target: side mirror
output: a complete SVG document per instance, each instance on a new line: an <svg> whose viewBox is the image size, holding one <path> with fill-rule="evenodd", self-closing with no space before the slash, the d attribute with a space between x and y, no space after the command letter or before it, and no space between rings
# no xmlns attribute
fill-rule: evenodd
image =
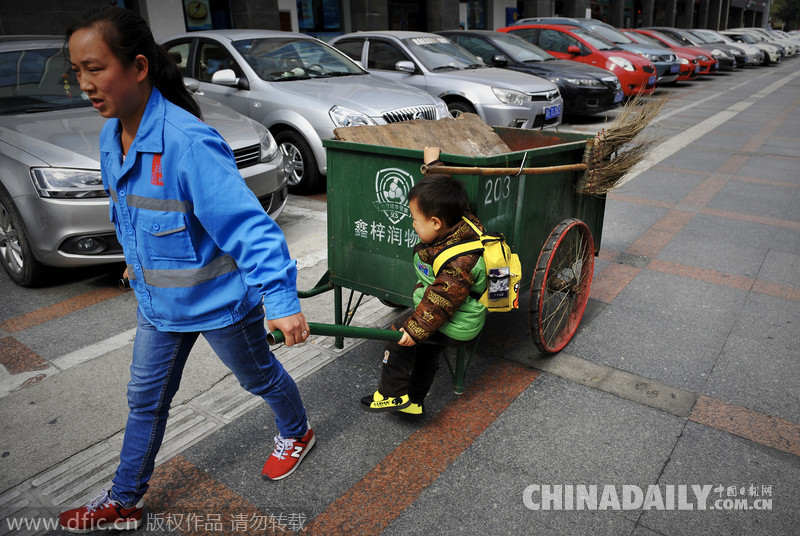
<svg viewBox="0 0 800 536"><path fill-rule="evenodd" d="M503 54L497 54L493 56L491 61L493 65L500 67L506 66L507 65L509 61L507 56Z"/></svg>
<svg viewBox="0 0 800 536"><path fill-rule="evenodd" d="M581 48L575 45L569 45L566 52L572 55L580 55L581 53Z"/></svg>
<svg viewBox="0 0 800 536"><path fill-rule="evenodd" d="M192 93L197 93L199 90L199 82L197 79L189 77L184 77L183 82L187 89Z"/></svg>
<svg viewBox="0 0 800 536"><path fill-rule="evenodd" d="M249 84L246 79L236 77L235 72L231 69L221 69L213 74L211 79L212 83L240 88L241 89L249 89Z"/></svg>
<svg viewBox="0 0 800 536"><path fill-rule="evenodd" d="M395 64L395 70L405 72L412 73L416 72L416 68L413 62L405 60L399 61Z"/></svg>

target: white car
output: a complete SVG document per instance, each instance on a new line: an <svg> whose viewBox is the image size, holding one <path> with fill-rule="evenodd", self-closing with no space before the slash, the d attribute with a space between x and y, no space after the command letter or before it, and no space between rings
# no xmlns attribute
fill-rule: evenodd
<svg viewBox="0 0 800 536"><path fill-rule="evenodd" d="M743 62L742 66L756 66L764 64L764 52L760 48L741 41L737 41L721 32L707 29L696 29L690 31L703 35L711 42L720 42L734 46L743 52L743 56L737 56L737 61L741 58Z"/></svg>
<svg viewBox="0 0 800 536"><path fill-rule="evenodd" d="M764 38L767 42L778 45L784 48L786 57L792 56L796 54L798 50L798 45L794 40L788 39L769 30L764 28L759 28L751 27L749 28L734 28L729 30L742 30L759 35Z"/></svg>
<svg viewBox="0 0 800 536"><path fill-rule="evenodd" d="M440 119L449 116L446 105L439 99L417 89L372 75L334 48L317 39L300 33L260 30L221 30L193 32L165 38L162 42L178 63L191 88L218 100L266 126L272 133L284 154L290 174L289 187L291 192L301 194L323 190L328 160L321 140L334 137L334 129L338 127L384 124L414 119Z"/></svg>
<svg viewBox="0 0 800 536"><path fill-rule="evenodd" d="M766 40L757 38L755 35L743 30L727 30L719 32L732 39L738 43L742 43L757 47L764 52L764 65L768 65L780 63L782 58L780 50L776 45L768 43Z"/></svg>
<svg viewBox="0 0 800 536"><path fill-rule="evenodd" d="M433 33L402 31L372 31L346 34L332 39L330 43L373 72L389 79L423 89L446 102L449 109L454 115L463 112L477 113L485 123L493 126L526 128L554 127L561 123L563 112L563 100L556 85L548 80L532 75L488 66L480 59L447 38Z"/></svg>

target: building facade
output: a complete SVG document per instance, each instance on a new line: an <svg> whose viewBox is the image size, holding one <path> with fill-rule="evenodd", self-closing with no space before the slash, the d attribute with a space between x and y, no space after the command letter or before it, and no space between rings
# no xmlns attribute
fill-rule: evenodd
<svg viewBox="0 0 800 536"><path fill-rule="evenodd" d="M219 28L254 28L299 31L325 39L343 33L362 30L410 30L431 31L459 28L496 29L508 25L521 18L546 16L591 17L608 22L616 27L664 26L719 29L746 26L766 27L769 23L770 0L24 0L0 0L0 34L39 34L62 35L75 15L92 6L117 5L136 11L147 20L157 38L189 30Z"/></svg>

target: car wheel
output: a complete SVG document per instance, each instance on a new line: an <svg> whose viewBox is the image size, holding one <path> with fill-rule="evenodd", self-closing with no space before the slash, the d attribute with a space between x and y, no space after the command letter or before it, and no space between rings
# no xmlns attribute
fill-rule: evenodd
<svg viewBox="0 0 800 536"><path fill-rule="evenodd" d="M477 114L476 109L472 105L467 102L463 101L452 101L447 103L448 109L453 117L457 117L463 113L468 113Z"/></svg>
<svg viewBox="0 0 800 536"><path fill-rule="evenodd" d="M288 183L290 193L297 194L307 194L315 192L320 188L322 181L322 176L318 168L316 159L309 145L303 137L294 131L288 130L276 133L274 137L283 155L285 166L289 174Z"/></svg>
<svg viewBox="0 0 800 536"><path fill-rule="evenodd" d="M44 277L45 267L34 258L29 242L23 228L21 218L10 197L0 188L0 262L13 281L20 286L29 287L38 285Z"/></svg>

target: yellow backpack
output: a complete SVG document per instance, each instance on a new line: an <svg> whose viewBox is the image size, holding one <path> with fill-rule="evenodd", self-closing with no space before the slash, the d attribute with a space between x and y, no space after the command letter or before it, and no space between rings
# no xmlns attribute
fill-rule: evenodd
<svg viewBox="0 0 800 536"><path fill-rule="evenodd" d="M453 258L469 253L482 251L487 274L487 288L479 300L490 312L505 312L519 307L518 297L520 282L522 277L520 260L518 254L513 254L502 233L482 233L467 217L461 218L478 234L479 239L457 244L443 250L434 258L433 267L434 277L437 276L442 267Z"/></svg>

